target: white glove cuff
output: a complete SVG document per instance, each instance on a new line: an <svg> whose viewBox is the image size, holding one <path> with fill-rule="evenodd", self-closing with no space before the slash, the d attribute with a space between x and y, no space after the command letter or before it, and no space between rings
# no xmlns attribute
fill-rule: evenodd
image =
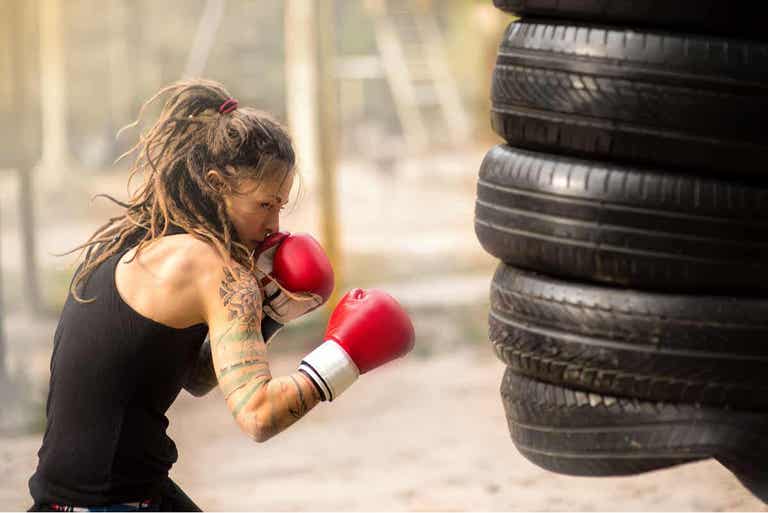
<svg viewBox="0 0 768 513"><path fill-rule="evenodd" d="M359 370L354 362L340 345L333 340L327 340L303 358L297 370L305 372L315 383L324 400L332 401L356 381L359 376Z"/></svg>

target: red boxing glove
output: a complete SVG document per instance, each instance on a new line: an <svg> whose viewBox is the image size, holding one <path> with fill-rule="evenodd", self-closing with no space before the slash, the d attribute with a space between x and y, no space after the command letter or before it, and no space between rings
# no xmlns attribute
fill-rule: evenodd
<svg viewBox="0 0 768 513"><path fill-rule="evenodd" d="M404 355L412 349L414 341L414 328L408 315L394 298L381 290L371 289L367 291L360 289L353 289L342 298L330 317L324 339L336 341L345 351L355 363L361 375L391 360Z"/></svg>
<svg viewBox="0 0 768 513"><path fill-rule="evenodd" d="M329 259L320 245L310 234L294 234L288 236L278 247L275 254L273 264L273 276L286 288L292 292L310 292L320 296L324 303L330 296L334 287L334 274Z"/></svg>
<svg viewBox="0 0 768 513"><path fill-rule="evenodd" d="M326 331L325 342L305 357L298 368L310 377L325 400L332 400L352 384L358 376L408 353L414 346L414 328L408 315L394 298L381 290L373 289L369 290L353 289L342 298L332 314Z"/></svg>
<svg viewBox="0 0 768 513"><path fill-rule="evenodd" d="M298 234L292 235L284 232L280 232L272 235L262 243L256 265L266 275L262 282L265 293L264 310L267 315L279 323L284 324L305 314L323 304L329 297L334 287L334 276L330 261L317 241L308 234ZM293 294L287 294L277 283Z"/></svg>

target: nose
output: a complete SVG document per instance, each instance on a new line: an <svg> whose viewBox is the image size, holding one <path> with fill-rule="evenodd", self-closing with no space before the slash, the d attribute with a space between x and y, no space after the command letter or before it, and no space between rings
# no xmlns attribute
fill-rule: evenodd
<svg viewBox="0 0 768 513"><path fill-rule="evenodd" d="M270 214L270 215L265 226L265 231L268 231L274 233L278 232L280 228L279 216L279 212L275 212Z"/></svg>

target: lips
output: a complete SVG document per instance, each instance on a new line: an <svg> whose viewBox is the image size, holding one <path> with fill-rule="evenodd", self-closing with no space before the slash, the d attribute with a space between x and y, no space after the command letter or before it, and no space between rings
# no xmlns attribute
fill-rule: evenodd
<svg viewBox="0 0 768 513"><path fill-rule="evenodd" d="M280 244L282 241L290 235L290 232L272 232L268 236L261 240L251 240L251 243L254 244L256 250L260 252L260 251L265 250L274 245Z"/></svg>

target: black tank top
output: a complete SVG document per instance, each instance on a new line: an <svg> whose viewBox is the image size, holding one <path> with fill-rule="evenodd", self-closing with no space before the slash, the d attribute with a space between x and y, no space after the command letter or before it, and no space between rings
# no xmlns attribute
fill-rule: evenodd
<svg viewBox="0 0 768 513"><path fill-rule="evenodd" d="M165 434L168 423L165 413L179 393L208 330L204 323L181 329L172 328L142 316L125 303L116 290L114 276L117 263L128 248L104 261L92 274L79 292L84 299L96 298L95 302L82 304L68 294L54 337L49 391L46 409L47 423L36 471L29 481L30 492L37 504L103 505L153 497L177 457L176 444Z"/></svg>

